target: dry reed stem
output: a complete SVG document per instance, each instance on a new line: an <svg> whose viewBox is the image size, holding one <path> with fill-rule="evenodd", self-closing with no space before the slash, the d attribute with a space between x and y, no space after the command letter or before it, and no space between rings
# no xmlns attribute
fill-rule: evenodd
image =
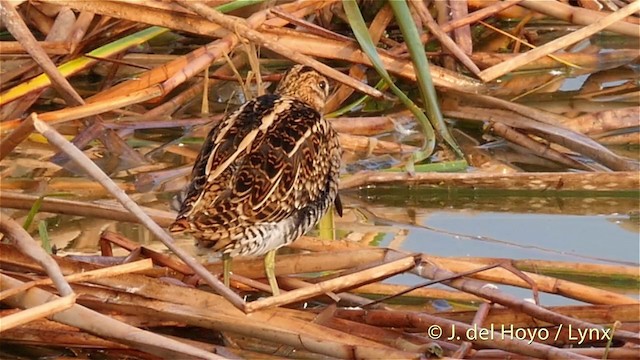
<svg viewBox="0 0 640 360"><path fill-rule="evenodd" d="M276 274L281 275L340 270L352 268L360 264L364 264L384 261L385 258L396 258L402 253L381 248L368 248L348 251L284 255L279 255L276 264ZM239 258L234 260L234 273L253 278L264 277L264 267L261 259L253 259ZM0 243L0 261L17 266L27 267L35 272L39 268L28 265L26 255L22 255L11 247ZM91 266L84 264L85 267L74 267L75 262L65 258L55 258L66 274L101 268L97 265ZM205 265L214 273L221 273L222 266L219 262ZM117 287L117 282L108 279L96 280L104 281L107 286ZM141 288L150 285L135 285ZM131 284L133 280L122 280Z"/></svg>
<svg viewBox="0 0 640 360"><path fill-rule="evenodd" d="M317 283L311 286L290 291L285 294L262 299L249 303L245 306L245 310L249 313L268 307L282 305L311 298L329 292L334 292L360 284L373 282L386 277L405 271L414 266L414 260L413 255L396 260L368 269L359 272L333 279Z"/></svg>
<svg viewBox="0 0 640 360"><path fill-rule="evenodd" d="M37 115L39 119L52 125L79 119L99 114L142 102L155 98L162 95L164 90L158 84L150 87L131 93L85 104L80 106L70 107ZM8 120L0 123L0 134L5 131L16 128L22 123L21 119Z"/></svg>
<svg viewBox="0 0 640 360"><path fill-rule="evenodd" d="M383 133L392 132L405 125L416 121L408 111L403 111L398 113L383 116L361 117L350 117L344 116L330 119L332 127L339 133L354 135L369 136L379 135Z"/></svg>
<svg viewBox="0 0 640 360"><path fill-rule="evenodd" d="M133 253L135 251L139 251L140 255L145 256L153 260L153 263L159 266L164 266L186 275L193 275L194 273L192 269L183 263L168 255L152 250L140 245L140 243L132 241L119 234L107 230L102 233L100 237L100 243L107 242L107 243L116 245Z"/></svg>
<svg viewBox="0 0 640 360"><path fill-rule="evenodd" d="M487 6L470 14L465 17L452 20L447 23L440 26L443 32L447 33L458 28L471 24L496 14L513 6L525 0L505 0L503 1L495 2L493 5ZM407 51L407 47L404 43L390 50L390 52L395 55L403 53ZM420 35L421 41L424 45L430 38L430 34L426 32Z"/></svg>
<svg viewBox="0 0 640 360"><path fill-rule="evenodd" d="M204 20L196 15L186 11L181 7L176 4L164 3L157 1L149 1L132 3L128 1L87 1L43 0L44 2L59 5L64 5L79 11L86 11L107 16L139 23L151 24L172 29L177 29L188 32L195 33L203 32L215 37L223 37L230 33L218 25Z"/></svg>
<svg viewBox="0 0 640 360"><path fill-rule="evenodd" d="M275 42L276 41L307 55L323 58L341 60L363 65L372 66L368 57L352 42L337 41L332 39L320 37L289 29L262 27L262 34ZM483 91L483 85L476 80L431 64L430 69L433 82L435 86L469 92ZM379 50L378 53L386 69L391 73L416 82L416 75L411 61L396 57L385 51Z"/></svg>
<svg viewBox="0 0 640 360"><path fill-rule="evenodd" d="M500 174L490 173L417 173L413 175L408 174L377 171L363 171L355 174L341 180L340 189L358 188L363 186L400 184L405 185L418 185L437 188L502 189L512 189L546 191L637 191L640 187L640 180L635 171L624 171L605 173L601 172L591 173L552 172Z"/></svg>
<svg viewBox="0 0 640 360"><path fill-rule="evenodd" d="M473 40L471 36L471 29L470 25L465 25L460 27L453 30L453 35L456 43L465 54L470 55L473 53ZM469 15L468 2L466 1L449 1L449 5L451 9L450 21L454 21L465 18Z"/></svg>
<svg viewBox="0 0 640 360"><path fill-rule="evenodd" d="M472 61L469 57L449 36L438 24L433 18L429 12L426 6L423 2L410 2L422 21L428 28L433 35L438 39L442 47L449 51L455 57L469 70L478 77L481 71Z"/></svg>
<svg viewBox="0 0 640 360"><path fill-rule="evenodd" d="M25 120L21 121L19 126L12 132L6 136L2 138L2 141L0 143L0 161L12 152L14 148L18 146L23 141L34 131L32 119L31 117L27 117ZM2 135L2 131L0 131L0 136Z"/></svg>
<svg viewBox="0 0 640 360"><path fill-rule="evenodd" d="M68 55L70 52L70 46L67 42L61 41L38 41L38 46L48 55ZM28 52L23 45L18 41L0 41L0 47L2 50L3 54L23 54Z"/></svg>
<svg viewBox="0 0 640 360"><path fill-rule="evenodd" d="M636 304L627 304L625 305L602 305L558 306L549 307L549 310L559 314L598 324L612 324L616 321L621 321L625 323L634 323L640 314L640 310ZM522 328L547 327L553 324L535 319L523 313L517 309L497 307L494 307L488 315L483 328L492 324L496 326L507 324ZM470 323L477 312L472 310L470 311L456 311L442 312L437 315L445 318L466 323Z"/></svg>
<svg viewBox="0 0 640 360"><path fill-rule="evenodd" d="M471 323L472 327L477 327L482 328L486 321L487 316L492 307L492 305L488 303L482 303L478 308L473 319ZM465 358L467 354L468 354L472 347L472 343L468 341L464 341L460 344L460 348L452 355L452 358Z"/></svg>
<svg viewBox="0 0 640 360"><path fill-rule="evenodd" d="M199 94L203 93L204 80L200 79L187 89L174 97L166 101L160 105L144 113L139 120L156 120L162 117L170 117L179 107ZM245 65L246 61L246 56L242 55L232 57L230 64L223 65L211 74L212 77L226 75L230 75L233 73L231 69L232 66L241 67ZM215 79L209 79L207 86L209 89L213 86L220 83L220 81Z"/></svg>
<svg viewBox="0 0 640 360"><path fill-rule="evenodd" d="M627 296L610 291L604 290L581 284L548 276L540 275L528 272L523 272L538 285L538 290L546 292L560 295L593 304L623 304L638 303L638 301ZM474 274L472 277L486 281L526 288L530 288L530 285L522 279L505 269L499 268L495 268ZM437 266L454 273L468 272L481 267L485 264L479 263L475 263L470 260L456 260L445 258L425 255L424 258L433 263Z"/></svg>
<svg viewBox="0 0 640 360"><path fill-rule="evenodd" d="M77 282L84 282L99 278L115 276L122 274L131 273L146 270L153 268L153 263L150 258L137 261L100 269L93 270L75 274L68 275L64 277L66 281L70 283ZM32 287L49 285L53 283L51 279L43 279L39 280L36 280L26 283L22 286L16 287L0 292L0 300L15 295L20 292L25 291Z"/></svg>
<svg viewBox="0 0 640 360"><path fill-rule="evenodd" d="M630 128L638 125L639 120L638 107L634 106L617 109L613 109L590 113L577 117L562 121L562 126L566 127L580 133L592 135L599 133L610 131L623 128Z"/></svg>
<svg viewBox="0 0 640 360"><path fill-rule="evenodd" d="M108 310L135 314L157 319L171 320L188 325L228 332L246 337L268 341L332 357L346 359L420 359L419 354L397 350L375 342L290 316L283 316L272 313L255 312L249 315L239 314L230 315L213 311L209 308L197 307L157 301L141 298L134 303L124 296L118 299L117 303L113 302L105 305ZM95 298L102 298L93 290L90 294Z"/></svg>
<svg viewBox="0 0 640 360"><path fill-rule="evenodd" d="M484 298L490 301L512 308L516 308L533 317L555 324L571 325L573 327L583 329L596 329L600 334L609 333L604 327L584 321L555 313L547 309L526 301L517 298L486 286L488 284L484 282L467 278L442 281L445 284L455 288ZM438 267L432 261L424 261L416 267L415 272L417 275L436 280L455 276L455 273ZM640 335L625 331L618 331L611 336L626 341L631 341L635 343L640 343ZM632 303L634 299L629 299L626 303Z"/></svg>
<svg viewBox="0 0 640 360"><path fill-rule="evenodd" d="M560 1L548 2L542 2L533 0L525 0L520 3L521 6L539 13L574 24L583 25L589 25L611 14L610 12L604 11L594 11L575 6L569 5ZM640 19L630 15L608 26L606 30L622 35L634 37L639 37L638 26L640 23ZM633 1L627 1L628 4Z"/></svg>
<svg viewBox="0 0 640 360"><path fill-rule="evenodd" d="M349 251L333 252L329 250L322 252L285 255L279 255L275 267L275 273L280 276L289 274L310 273L348 269L364 264L368 264L383 261L387 258L397 257L401 253L383 248L369 248ZM263 263L260 259L234 258L233 265L233 269L234 273L240 274L251 278L264 277L264 267ZM206 265L207 269L215 273L222 273L222 264L219 262Z"/></svg>
<svg viewBox="0 0 640 360"><path fill-rule="evenodd" d="M469 294L455 290L432 288L418 288L402 296L424 298L425 302L430 299L439 299L451 301L471 303L476 302L484 302L484 299L471 294ZM362 294L372 294L380 296L390 296L406 290L409 286L402 285L379 283L374 283L365 285L352 289L351 292Z"/></svg>
<svg viewBox="0 0 640 360"><path fill-rule="evenodd" d="M315 285L314 284L297 278L289 277L278 277L278 283L289 289L297 289L306 287ZM324 293L332 302L337 303L341 302L341 296L339 296L335 293L331 292ZM370 300L356 296L352 296L351 299L352 302L357 304L358 306L366 304Z"/></svg>
<svg viewBox="0 0 640 360"><path fill-rule="evenodd" d="M613 276L617 277L622 276L630 278L633 281L640 282L640 274L636 265L616 265L557 261L522 259L508 259L514 266L522 270L538 273L543 272L558 272L587 274L594 276L606 277ZM485 265L507 260L503 258L487 258L466 257L462 258L447 258L454 261L473 262ZM441 257L433 257L434 259Z"/></svg>
<svg viewBox="0 0 640 360"><path fill-rule="evenodd" d="M533 343L513 337L504 336L497 331L488 331L492 333L486 337L477 336L469 338L467 334L474 328L466 323L453 321L424 313L405 311L356 310L348 309L338 309L334 314L338 317L371 325L386 327L417 329L431 333L433 337L444 338L454 335L462 340L466 340L483 347L489 347L539 358L578 359L590 359L584 356L574 354L566 350L534 342ZM438 332L433 332L434 327Z"/></svg>
<svg viewBox="0 0 640 360"><path fill-rule="evenodd" d="M216 58L231 51L238 44L238 37L234 34L229 34L223 38L197 49L166 64L155 68L139 75L136 79L124 82L93 96L90 100L108 98L120 94L126 94L154 84L162 83L162 87L166 93L202 71L206 67ZM278 18L266 20L267 9L251 15L246 21L252 26L256 27L263 23L273 26L285 26L287 22ZM280 9L294 11L301 11L301 17L324 3L301 1L296 1L291 3L282 5ZM207 33L196 32L203 35L207 35Z"/></svg>
<svg viewBox="0 0 640 360"><path fill-rule="evenodd" d="M74 305L78 294L73 293L68 295L67 295L28 309L19 312L14 314L2 317L0 323L0 333L9 329L20 326L29 322L46 317L47 317L67 309ZM9 291L5 290L2 293Z"/></svg>
<svg viewBox="0 0 640 360"><path fill-rule="evenodd" d="M598 348L570 348L566 351L576 354L585 356L589 358L618 360L616 359L626 359L633 360L638 358L638 350L634 348L605 348L602 347ZM525 360L530 359L530 357L513 355L499 350L486 350L482 349L475 352L472 359L503 359L508 358L514 360Z"/></svg>
<svg viewBox="0 0 640 360"><path fill-rule="evenodd" d="M384 154L405 153L410 153L418 149L418 147L413 146L400 143L378 140L377 138L340 133L338 134L341 147L345 150L356 152L364 152L369 155L373 154L378 155Z"/></svg>
<svg viewBox="0 0 640 360"><path fill-rule="evenodd" d="M82 105L84 101L69 82L58 70L56 66L43 49L39 45L37 41L11 2L4 0L0 0L0 14L5 25L11 33L26 49L34 60L50 78L53 86L69 105Z"/></svg>
<svg viewBox="0 0 640 360"><path fill-rule="evenodd" d="M45 197L41 202L40 212L48 212L58 214L92 217L126 222L139 223L138 219L128 211L119 205L108 205L77 201L52 198ZM40 197L11 191L6 191L0 190L0 202L3 208L8 208L29 210ZM163 227L169 226L175 219L175 213L146 207L142 207L143 211L146 213L159 225Z"/></svg>
<svg viewBox="0 0 640 360"><path fill-rule="evenodd" d="M611 68L615 68L622 65L630 63L640 56L640 49L616 49L615 52L591 54L579 53L562 53L556 54L553 56L561 61L561 63L549 57L544 57L528 63L519 68L519 70L565 69L566 64L572 64L582 68L598 70ZM498 65L503 62L511 58L518 56L518 54L512 54L481 52L476 52L470 56L476 64L483 69Z"/></svg>
<svg viewBox="0 0 640 360"><path fill-rule="evenodd" d="M306 348L333 356L354 352L353 346L358 345L357 351L363 354L370 353L372 358L406 358L410 354L395 351L391 353L377 344L314 324L297 320L289 314L293 309L283 314L283 309L268 309L247 315L241 312L217 295L195 289L174 285L161 280L135 274L120 275L117 279L112 278L95 279L102 287L74 285L78 292L87 297L84 303L93 304L104 311L112 310L129 312L153 322L162 319L208 328L237 333L272 341L288 344L297 348ZM64 258L58 258L65 271L73 272L76 267L88 265L74 262ZM3 262L28 260L15 255L7 259L8 252L5 245L0 253L3 258ZM110 290L106 287L113 287L121 291ZM158 299L163 301L148 300ZM325 345L321 345L322 339Z"/></svg>
<svg viewBox="0 0 640 360"><path fill-rule="evenodd" d="M244 301L236 294L226 287L216 278L186 252L175 244L170 236L158 225L132 200L94 163L81 151L63 137L52 128L43 122L34 117L34 125L37 131L47 138L50 142L56 146L80 166L93 178L106 188L125 208L134 214L145 227L182 260L188 265L204 280L232 303L239 308L243 307Z"/></svg>
<svg viewBox="0 0 640 360"><path fill-rule="evenodd" d="M32 345L73 348L78 347L101 349L128 349L127 346L92 335L73 327L43 318L41 318L0 334L3 345L8 344L12 345L29 343ZM21 311L20 309L0 310L0 318Z"/></svg>
<svg viewBox="0 0 640 360"><path fill-rule="evenodd" d="M227 29L243 37L290 59L295 62L312 67L322 74L335 80L350 86L365 94L378 98L383 97L383 93L336 70L324 64L298 52L289 47L282 45L282 43L269 38L257 31L246 25L246 22L226 16L215 10L210 8L205 5L188 1L178 0L181 5L192 10L211 21L219 24Z"/></svg>
<svg viewBox="0 0 640 360"><path fill-rule="evenodd" d="M35 188L37 185L44 192L66 192L73 188L76 195L85 195L93 197L99 197L109 194L99 183L85 179L77 178L54 178L45 183L42 179L4 179L0 183L0 189L5 190L27 190ZM115 184L124 191L130 192L135 190L134 184L128 183L118 179Z"/></svg>
<svg viewBox="0 0 640 360"><path fill-rule="evenodd" d="M15 220L0 212L0 230L7 238L11 239L16 248L25 255L32 259L42 267L52 281L59 293L63 296L71 295L73 291L61 272L58 265L36 242L27 231L22 228Z"/></svg>
<svg viewBox="0 0 640 360"><path fill-rule="evenodd" d="M609 168L618 171L637 170L640 166L639 162L622 157L589 137L558 125L563 119L552 114L529 107L484 95L465 94L467 100L477 100L488 105L502 107L509 110L481 108L470 106L458 106L458 111L444 110L445 115L462 119L499 122L509 126L526 130L557 144L591 158Z"/></svg>
<svg viewBox="0 0 640 360"><path fill-rule="evenodd" d="M388 25L394 18L393 12L388 4L385 4L376 15L369 25L369 36L374 44L378 44L383 35ZM337 110L346 99L353 94L354 90L346 85L340 84L330 97L328 99L325 108L325 113L329 113ZM355 64L349 67L349 76L355 79L362 80L366 79L366 67ZM345 38L330 37L335 40L353 42L351 38L343 39ZM323 34L317 34L321 36Z"/></svg>
<svg viewBox="0 0 640 360"><path fill-rule="evenodd" d="M430 340L418 335L400 331L396 329L387 329L334 317L334 307L327 307L325 310L310 320L333 329L365 338L383 344L397 348L404 351L432 355L429 350L429 346L433 344Z"/></svg>
<svg viewBox="0 0 640 360"><path fill-rule="evenodd" d="M640 2L636 1L631 3L621 10L617 11L565 36L547 43L537 48L524 53L504 62L499 65L483 70L479 75L483 81L488 82L493 80L516 69L522 65L538 59L575 43L598 32L636 12L640 11ZM635 25L635 36L638 36L640 28ZM529 0L525 0L524 3L536 3Z"/></svg>
<svg viewBox="0 0 640 360"><path fill-rule="evenodd" d="M206 359L223 359L216 355L197 349L174 340L139 329L125 324L75 303L68 310L49 316L53 320L76 327L101 337L117 341L162 357L188 355ZM4 302L14 307L31 308L45 303L58 297L46 291L36 288L31 288L27 292L5 299ZM0 273L0 286L4 289L20 286L24 283Z"/></svg>
<svg viewBox="0 0 640 360"><path fill-rule="evenodd" d="M501 123L490 123L489 131L503 138L508 141L521 146L525 148L535 155L551 160L571 168L589 171L593 171L594 169L586 164L578 161L557 150L551 148L547 145L533 139L529 136Z"/></svg>

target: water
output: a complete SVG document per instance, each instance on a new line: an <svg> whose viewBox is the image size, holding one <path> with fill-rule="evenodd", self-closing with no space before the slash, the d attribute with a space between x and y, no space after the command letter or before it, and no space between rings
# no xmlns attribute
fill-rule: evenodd
<svg viewBox="0 0 640 360"><path fill-rule="evenodd" d="M637 194L548 194L544 196L509 192L453 192L400 188L360 190L356 195L358 207L370 215L374 226L382 227L384 234L379 246L397 246L402 250L439 256L462 257L479 257L596 263L639 267L640 250L638 213L639 203ZM540 297L543 305L564 305L578 303L567 298L545 294ZM390 282L411 285L424 281L411 275L395 276ZM532 298L530 290L500 286L509 293L522 298ZM611 290L638 297L638 288L624 289L615 288ZM399 243L397 234L399 229L406 230Z"/></svg>

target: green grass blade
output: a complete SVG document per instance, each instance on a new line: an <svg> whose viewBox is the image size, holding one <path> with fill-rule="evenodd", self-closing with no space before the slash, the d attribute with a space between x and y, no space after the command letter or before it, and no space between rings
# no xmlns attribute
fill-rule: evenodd
<svg viewBox="0 0 640 360"><path fill-rule="evenodd" d="M264 2L264 0L235 0L235 1L221 5L215 7L216 10L225 13L242 8L246 6L253 5L255 4Z"/></svg>
<svg viewBox="0 0 640 360"><path fill-rule="evenodd" d="M48 254L52 254L52 247L50 239L48 233L47 228L47 224L46 220L41 220L38 225L38 229L42 247Z"/></svg>
<svg viewBox="0 0 640 360"><path fill-rule="evenodd" d="M416 162L426 159L432 154L435 147L435 135L434 130L423 111L404 94L394 83L377 53L377 49L371 38L359 8L355 0L343 0L343 7L355 36L361 48L369 58L372 64L381 77L387 82L393 92L412 113L421 124L424 136L424 140L422 148L413 155L412 162L407 163L409 170L413 169L412 165Z"/></svg>
<svg viewBox="0 0 640 360"><path fill-rule="evenodd" d="M169 29L156 26L151 27L122 38L89 52L88 55L100 58L107 57L143 43L154 37L169 31ZM46 74L42 74L27 81L23 82L8 90L0 95L0 105L4 104L19 98L34 90L48 86L52 83ZM84 56L80 56L57 67L62 75L66 77L76 73L98 61L98 60Z"/></svg>
<svg viewBox="0 0 640 360"><path fill-rule="evenodd" d="M59 192L55 193L47 194L42 195L36 199L31 207L23 224L23 227L26 231L30 227L34 220L35 216L39 211L41 207L45 197L61 197L72 196L72 193L64 192Z"/></svg>
<svg viewBox="0 0 640 360"><path fill-rule="evenodd" d="M359 106L364 104L372 98L368 95L364 95L353 102L329 114L325 114L325 118L334 118L339 117L351 111L355 108ZM381 80L373 87L378 90L383 91L387 90L389 86L385 80Z"/></svg>
<svg viewBox="0 0 640 360"><path fill-rule="evenodd" d="M35 216L39 211L41 207L43 200L46 195L41 195L43 196L38 197L31 207L23 224L23 227L26 231L30 227L34 220Z"/></svg>
<svg viewBox="0 0 640 360"><path fill-rule="evenodd" d="M454 160L452 161L447 161L435 163L423 164L417 164L413 167L415 172L461 172L465 171L468 167L466 160ZM400 168L391 168L380 170L386 172L397 172L401 170Z"/></svg>
<svg viewBox="0 0 640 360"><path fill-rule="evenodd" d="M393 0L389 2L408 48L416 74L420 91L422 96L425 108L432 125L460 158L464 159L464 155L454 139L449 132L440 110L435 89L432 80L427 57L418 32L407 3L405 0Z"/></svg>

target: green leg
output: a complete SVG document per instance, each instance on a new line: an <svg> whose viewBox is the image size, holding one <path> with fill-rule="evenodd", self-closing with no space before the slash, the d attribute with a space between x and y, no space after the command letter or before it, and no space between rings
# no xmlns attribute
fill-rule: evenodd
<svg viewBox="0 0 640 360"><path fill-rule="evenodd" d="M228 287L230 286L229 275L230 277L231 267L231 258L229 255L225 254L222 256L223 262L223 281L225 286Z"/></svg>
<svg viewBox="0 0 640 360"><path fill-rule="evenodd" d="M265 270L266 275L272 291L272 295L275 296L279 295L279 289L275 275L275 260L276 250L270 250L266 255L264 260Z"/></svg>

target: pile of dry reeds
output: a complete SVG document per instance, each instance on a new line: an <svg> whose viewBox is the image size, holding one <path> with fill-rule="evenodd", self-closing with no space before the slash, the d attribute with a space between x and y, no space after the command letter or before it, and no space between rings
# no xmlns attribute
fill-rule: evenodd
<svg viewBox="0 0 640 360"><path fill-rule="evenodd" d="M638 145L638 86L633 64L638 58L640 1L616 0L543 1L531 0L478 1L371 1L299 0L281 4L276 1L1 1L0 147L0 229L6 241L0 244L0 340L0 356L92 356L103 350L106 358L413 358L444 356L459 358L638 358L640 313L638 299L539 273L572 271L639 284L638 267L496 259L440 258L348 242L302 238L294 244L294 253L278 257L276 272L284 293L274 297L256 298L266 290L261 259L234 262L233 291L221 286L217 264L204 268L162 230L175 218L161 193L182 188L198 148L172 142L178 136L172 129L190 129L219 120L224 111L209 110L210 91L225 103L238 97L224 95L224 85L236 81L244 99L262 91L292 62L308 64L337 82L327 108L350 164L391 154L396 171L356 171L343 178L342 189L397 183L437 187L513 189L540 191L639 191L638 163L602 145ZM180 259L138 244L115 232L87 230L100 243L100 257L61 257L48 254L32 235L34 217L61 214L142 224ZM499 158L478 147L478 140L458 128L451 132L442 115L508 142L510 158ZM382 279L408 272L429 280L413 288L382 284ZM542 307L537 300L540 291L584 302L580 306ZM566 78L586 74L591 78L563 98L553 98ZM502 292L495 284L531 288L533 301L523 300ZM428 305L439 298L474 310L436 312ZM601 51L593 35L618 39L616 51ZM372 116L353 116L377 105L386 109ZM554 172L526 172L516 163L537 166ZM39 221L40 240L46 241L47 221ZM451 290L424 288L435 282L447 285ZM62 192L74 195L70 200L50 196ZM94 200L115 197L122 205ZM128 255L113 256L113 245ZM432 63L426 67L425 44ZM476 172L445 172L466 170L470 164ZM396 132L401 140L382 135ZM201 103L194 112L193 99Z"/></svg>

